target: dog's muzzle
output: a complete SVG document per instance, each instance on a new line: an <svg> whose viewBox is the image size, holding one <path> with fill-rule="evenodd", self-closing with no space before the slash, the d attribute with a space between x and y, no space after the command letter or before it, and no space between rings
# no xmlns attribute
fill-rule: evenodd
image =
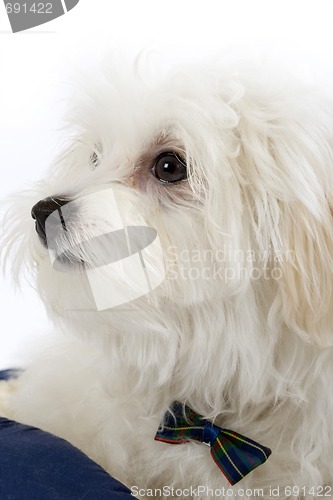
<svg viewBox="0 0 333 500"><path fill-rule="evenodd" d="M63 198L47 197L34 205L31 211L32 218L35 220L35 229L43 244L47 247L46 225L46 221L50 215L56 211L59 211L59 215L61 216L61 207L65 205L71 201L71 200Z"/></svg>

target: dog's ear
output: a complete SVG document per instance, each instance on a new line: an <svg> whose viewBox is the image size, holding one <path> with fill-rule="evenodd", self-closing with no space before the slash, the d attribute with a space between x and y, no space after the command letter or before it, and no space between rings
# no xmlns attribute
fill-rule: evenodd
<svg viewBox="0 0 333 500"><path fill-rule="evenodd" d="M276 282L277 290L275 306L282 312L282 318L286 324L298 333L315 342L324 345L333 344L333 219L328 206L324 210L320 217L311 212L299 202L281 203L280 210L280 219L275 231L279 238L279 256L273 260L273 269L276 268L277 273L273 278Z"/></svg>
<svg viewBox="0 0 333 500"><path fill-rule="evenodd" d="M333 105L325 104L318 99L312 104L313 94L300 98L295 94L292 101L286 94L278 107L274 110L268 106L260 112L260 120L248 114L241 119L239 130L241 149L239 164L246 179L242 188L258 253L268 255L266 264L269 268L269 278L274 291L268 319L276 324L279 318L291 329L304 337L321 345L333 344L333 152Z"/></svg>

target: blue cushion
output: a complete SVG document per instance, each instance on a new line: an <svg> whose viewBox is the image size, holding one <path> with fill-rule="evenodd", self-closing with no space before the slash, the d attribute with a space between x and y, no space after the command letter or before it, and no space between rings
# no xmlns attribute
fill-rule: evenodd
<svg viewBox="0 0 333 500"><path fill-rule="evenodd" d="M1 370L0 373L0 380L5 380L13 378L17 378L21 371L20 369L16 369L12 368L14 369Z"/></svg>
<svg viewBox="0 0 333 500"><path fill-rule="evenodd" d="M133 497L127 488L109 475L108 473L79 450L66 441L34 427L25 425L0 417L0 500L73 500L77 499L92 500L127 500ZM0 379L8 378L8 373L0 372Z"/></svg>

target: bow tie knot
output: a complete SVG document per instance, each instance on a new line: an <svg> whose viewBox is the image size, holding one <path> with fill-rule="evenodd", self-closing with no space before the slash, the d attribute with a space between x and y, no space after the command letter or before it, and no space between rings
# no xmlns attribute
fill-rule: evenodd
<svg viewBox="0 0 333 500"><path fill-rule="evenodd" d="M220 433L221 432L221 428L207 421L206 421L204 425L202 435L202 439L201 441L206 444L211 445L216 439Z"/></svg>
<svg viewBox="0 0 333 500"><path fill-rule="evenodd" d="M185 443L192 440L198 441L210 445L212 458L230 483L234 485L254 469L265 462L271 453L270 449L240 434L230 430L222 428L208 421L188 407L178 402L174 402L166 413L163 421L155 436L155 440L175 444Z"/></svg>

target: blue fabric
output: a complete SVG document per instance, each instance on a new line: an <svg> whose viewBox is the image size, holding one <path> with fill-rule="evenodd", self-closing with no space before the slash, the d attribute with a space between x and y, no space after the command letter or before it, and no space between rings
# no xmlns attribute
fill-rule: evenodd
<svg viewBox="0 0 333 500"><path fill-rule="evenodd" d="M34 427L25 425L0 417L0 500L7 500L113 500L127 500L134 498L126 487L114 479L103 469L76 448L66 441ZM0 379L8 378L9 373L0 372Z"/></svg>
<svg viewBox="0 0 333 500"><path fill-rule="evenodd" d="M0 380L5 380L18 377L21 371L20 369L16 369L12 368L13 369L1 370L0 373Z"/></svg>

